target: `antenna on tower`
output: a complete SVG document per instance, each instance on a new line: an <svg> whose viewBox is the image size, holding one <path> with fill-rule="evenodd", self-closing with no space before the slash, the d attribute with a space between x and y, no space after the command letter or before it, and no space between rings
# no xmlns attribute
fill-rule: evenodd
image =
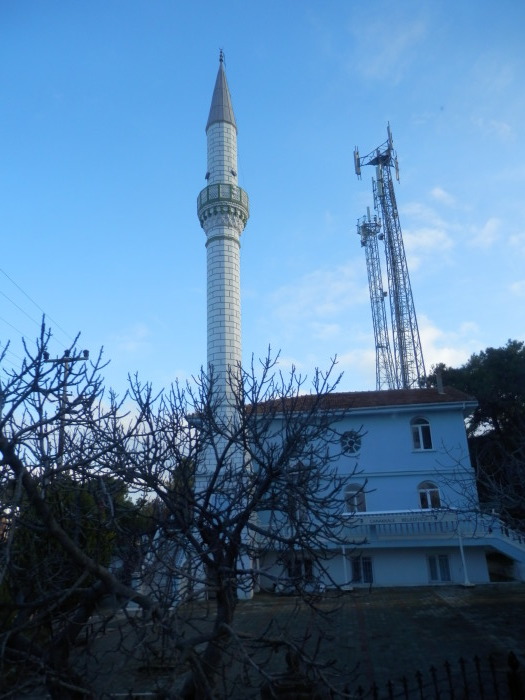
<svg viewBox="0 0 525 700"><path fill-rule="evenodd" d="M361 178L361 174L360 159L359 152L357 147L355 147L354 152L354 163L356 175L357 175L360 180Z"/></svg>
<svg viewBox="0 0 525 700"><path fill-rule="evenodd" d="M358 232L361 237L361 245L365 248L376 346L376 385L378 389L387 388L409 389L425 386L425 367L400 224L392 177L392 168L399 182L399 168L389 123L387 129L387 141L364 157L360 157L357 147L353 153L357 177L361 178L361 165L371 165L376 167L376 180L372 180L374 207L380 219L374 217L378 223L374 225L365 217L358 221ZM390 307L391 331L388 330L384 305L386 294L383 290L377 239L384 241L384 253L386 262ZM392 360L390 348L390 335L394 351Z"/></svg>

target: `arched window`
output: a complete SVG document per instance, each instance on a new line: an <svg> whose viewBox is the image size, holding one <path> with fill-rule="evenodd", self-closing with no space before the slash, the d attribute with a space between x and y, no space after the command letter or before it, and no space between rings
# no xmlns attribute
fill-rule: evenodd
<svg viewBox="0 0 525 700"><path fill-rule="evenodd" d="M366 512L366 503L364 489L364 484L350 484L345 487L345 512Z"/></svg>
<svg viewBox="0 0 525 700"><path fill-rule="evenodd" d="M415 418L411 420L411 426L413 445L413 449L418 450L432 450L432 442L430 424L428 420L424 418Z"/></svg>
<svg viewBox="0 0 525 700"><path fill-rule="evenodd" d="M419 484L418 489L419 499L421 508L424 509L441 508L441 502L439 490L436 484L429 481L425 481Z"/></svg>

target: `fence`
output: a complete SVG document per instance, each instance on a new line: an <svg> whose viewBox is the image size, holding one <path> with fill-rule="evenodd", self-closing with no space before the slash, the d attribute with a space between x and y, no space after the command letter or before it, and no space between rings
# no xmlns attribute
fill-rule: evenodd
<svg viewBox="0 0 525 700"><path fill-rule="evenodd" d="M379 687L375 684L367 690L359 686L351 696L359 700L525 700L525 680L519 661L514 653L510 652L505 663L498 663L493 656L483 661L477 655L471 660L460 658L454 666L447 661L439 668L432 666L426 674L418 671L410 677L404 676L396 680L387 681L386 687Z"/></svg>

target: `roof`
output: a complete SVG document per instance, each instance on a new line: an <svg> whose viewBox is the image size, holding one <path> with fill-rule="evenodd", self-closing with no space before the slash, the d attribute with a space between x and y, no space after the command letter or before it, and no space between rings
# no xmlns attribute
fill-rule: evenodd
<svg viewBox="0 0 525 700"><path fill-rule="evenodd" d="M237 129L232 105L225 72L224 70L223 57L221 52L219 69L217 75L208 119L206 127L206 132L213 123L220 122L227 122L233 125L234 128Z"/></svg>
<svg viewBox="0 0 525 700"><path fill-rule="evenodd" d="M316 394L302 395L296 397L275 401L277 405L281 405L283 410L306 411L312 409L316 403L319 410L343 410L406 406L446 404L454 403L459 404L470 404L469 408L474 408L477 403L474 398L452 387L445 387L441 393L436 388L410 389L352 392L334 392L320 397ZM271 406L273 402L268 402L267 407ZM275 405L271 408L275 410Z"/></svg>

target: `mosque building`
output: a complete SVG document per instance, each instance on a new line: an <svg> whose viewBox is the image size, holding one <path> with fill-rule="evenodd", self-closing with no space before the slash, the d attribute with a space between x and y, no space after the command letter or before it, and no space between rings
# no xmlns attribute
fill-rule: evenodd
<svg viewBox="0 0 525 700"><path fill-rule="evenodd" d="M469 585L498 580L525 580L525 539L504 526L496 515L479 514L474 473L470 463L464 420L475 409L476 401L456 389L440 387L335 393L331 398L330 410L335 412L341 441L340 474L354 475L341 497L344 506L341 518L348 523L345 545L326 543L331 552L330 578L341 586L398 586L452 583ZM207 266L207 360L223 396L228 392L228 374L241 364L240 238L249 217L249 195L239 186L237 175L237 127L221 52L207 125L207 184L198 197L198 217L206 236ZM259 582L264 589L283 569L276 552L267 554L264 567L272 576ZM308 579L317 575L306 558L300 572ZM458 468L463 475L461 488L457 487Z"/></svg>

